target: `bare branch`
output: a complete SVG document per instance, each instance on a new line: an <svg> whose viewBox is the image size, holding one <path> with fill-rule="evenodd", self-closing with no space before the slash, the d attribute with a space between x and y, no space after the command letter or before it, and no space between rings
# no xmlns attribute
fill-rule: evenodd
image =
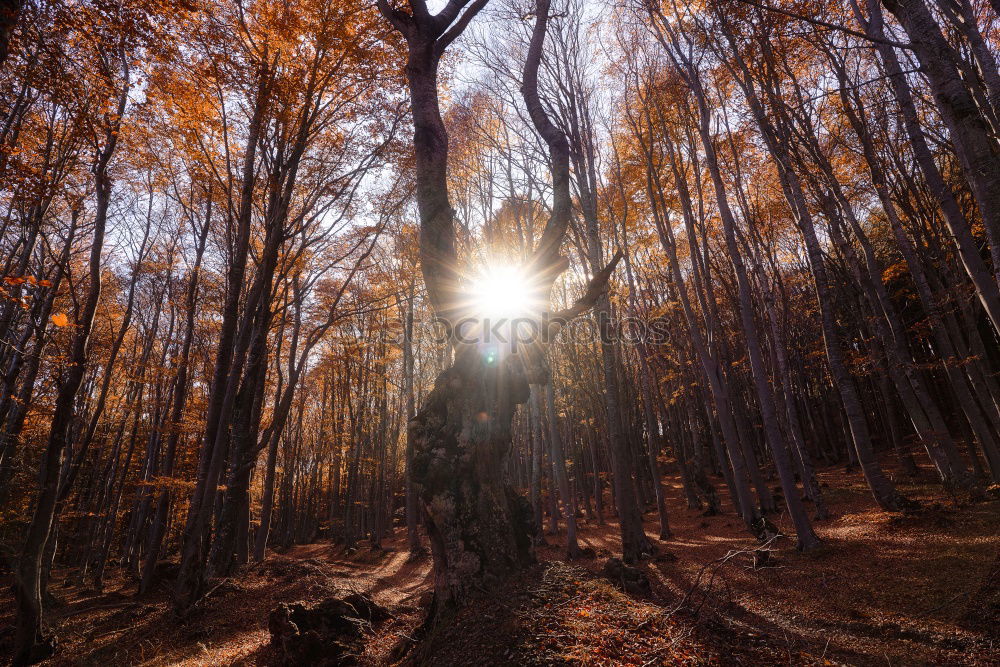
<svg viewBox="0 0 1000 667"><path fill-rule="evenodd" d="M489 0L475 0L454 24L438 39L435 48L440 55L456 38L462 34L471 21L485 6Z"/></svg>
<svg viewBox="0 0 1000 667"><path fill-rule="evenodd" d="M838 31L857 37L869 42L883 43L897 48L909 50L913 47L909 43L877 37L837 24L813 18L775 7L753 0L734 0L738 2L766 11L771 12L827 29Z"/></svg>
<svg viewBox="0 0 1000 667"><path fill-rule="evenodd" d="M551 213L531 261L533 273L550 275L557 264L565 268L559 257L559 250L569 224L571 212L571 200L569 180L569 144L565 133L556 126L548 116L540 99L538 87L538 72L541 61L549 16L550 0L537 0L535 21L523 70L521 91L528 113L537 132L545 141L549 149L550 166L553 190L553 204ZM551 285L558 273L546 284Z"/></svg>
<svg viewBox="0 0 1000 667"><path fill-rule="evenodd" d="M588 283L585 293L568 308L554 313L552 317L553 324L560 326L594 307L598 299L606 290L611 276L623 256L622 251L618 250L610 262L601 270L594 275Z"/></svg>

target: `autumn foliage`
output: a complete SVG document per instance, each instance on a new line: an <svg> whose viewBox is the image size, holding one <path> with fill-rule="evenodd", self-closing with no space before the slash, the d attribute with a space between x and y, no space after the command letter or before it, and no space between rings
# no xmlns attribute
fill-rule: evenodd
<svg viewBox="0 0 1000 667"><path fill-rule="evenodd" d="M786 535L801 552L838 548L823 531L841 497L828 498L817 468L845 467L882 517L923 511L905 485L922 473L945 503L996 503L1000 472L1000 71L997 2L966 0L638 2L467 0L362 3L343 0L4 0L0 9L0 543L14 594L18 627L0 639L19 665L45 660L59 650L50 624L52 572L100 592L110 577L145 595L165 585L177 615L190 614L218 583L297 544L382 545L405 531L407 552L422 559L429 531L438 605L460 616L465 596L526 569L546 535L566 546L557 555L578 558L577 523L618 522L618 550L629 568L670 548L674 509L729 514L747 539L768 545ZM513 362L458 344L437 326L483 272L500 265L524 271L547 311L573 314L553 339ZM559 613L538 616L545 628L590 627L616 611L620 596L556 564L531 571L557 580ZM450 496L430 487L456 469ZM474 554L456 582L454 554ZM658 545L642 525L655 516ZM669 634L673 620L647 621Z"/></svg>

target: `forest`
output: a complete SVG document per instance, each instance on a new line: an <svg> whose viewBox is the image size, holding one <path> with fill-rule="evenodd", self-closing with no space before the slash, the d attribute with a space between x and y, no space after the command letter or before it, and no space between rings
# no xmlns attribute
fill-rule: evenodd
<svg viewBox="0 0 1000 667"><path fill-rule="evenodd" d="M0 664L25 665L986 665L1000 662L1000 0L0 0Z"/></svg>

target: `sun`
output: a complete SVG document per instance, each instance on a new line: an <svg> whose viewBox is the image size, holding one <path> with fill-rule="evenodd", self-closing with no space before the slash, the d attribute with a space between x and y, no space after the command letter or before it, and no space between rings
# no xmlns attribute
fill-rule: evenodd
<svg viewBox="0 0 1000 667"><path fill-rule="evenodd" d="M538 310L538 301L531 282L520 268L512 265L501 265L484 268L473 282L471 292L473 309L479 317L494 319L511 319L530 316Z"/></svg>

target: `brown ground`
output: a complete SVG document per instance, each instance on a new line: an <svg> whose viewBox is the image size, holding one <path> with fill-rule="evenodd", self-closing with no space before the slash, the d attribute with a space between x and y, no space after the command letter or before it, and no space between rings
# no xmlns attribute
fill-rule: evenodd
<svg viewBox="0 0 1000 667"><path fill-rule="evenodd" d="M877 510L859 473L846 475L839 466L819 473L833 518L813 524L826 546L813 553L799 554L787 539L778 546L774 567L753 569L749 555L737 555L724 564L705 566L752 545L732 513L709 517L683 507L679 482L672 485L671 526L675 537L663 545L678 558L677 562L651 563L648 569L660 599L678 601L689 595L686 607L702 606L700 615L732 628L766 635L787 647L784 663L797 652L854 664L904 665L921 664L1000 664L1000 501L961 506L945 498L926 470L921 481L896 479L901 491L924 506L910 516L891 515ZM618 546L615 526L586 529L581 544L611 552ZM771 520L790 532L790 520L785 515ZM658 523L649 521L646 533L656 536ZM701 574L701 583L692 594L692 584ZM552 548L544 551L555 558L559 550Z"/></svg>
<svg viewBox="0 0 1000 667"><path fill-rule="evenodd" d="M928 476L924 481L897 480L903 493L923 503L923 509L907 517L877 512L860 476L833 467L820 473L833 518L815 525L826 546L816 553L798 554L787 540L776 544L772 567L753 569L746 551L755 547L731 512L709 518L684 508L678 483L672 479L670 510L674 538L661 546L678 560L660 559L643 566L653 583L653 595L639 599L623 594L599 574L605 560L619 550L615 525L581 525L581 543L594 549L597 557L563 564L557 535L539 550L540 564L442 626L432 629L420 655L427 664L571 664L618 665L693 664L955 664L1000 665L1000 501L961 506L944 497ZM53 591L66 604L50 612L62 644L51 665L264 665L273 663L266 615L279 601L314 600L349 591L367 592L396 616L381 626L361 658L364 664L388 664L392 648L419 627L429 582L429 559L408 561L399 535L378 552L365 547L350 556L323 543L296 547L221 584L183 623L172 615L165 585L142 600L134 597L135 583L113 575L103 596L61 584L68 572L55 573ZM6 584L0 597L0 660L13 609ZM655 537L655 515L649 514L648 532ZM784 516L773 521L787 528Z"/></svg>

